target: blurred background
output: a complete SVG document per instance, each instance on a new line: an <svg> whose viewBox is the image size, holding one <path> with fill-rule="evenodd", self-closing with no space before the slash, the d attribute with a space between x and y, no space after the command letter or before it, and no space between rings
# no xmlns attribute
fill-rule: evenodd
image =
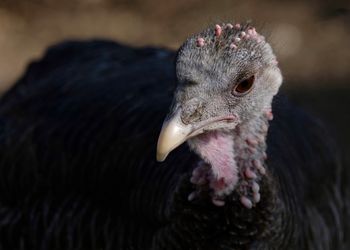
<svg viewBox="0 0 350 250"><path fill-rule="evenodd" d="M191 34L199 31L208 25L218 22L252 20L268 38L275 50L285 78L284 91L295 101L317 115L323 118L338 138L347 157L350 155L350 133L348 128L350 120L350 0L312 0L308 1L288 0L270 0L266 1L250 0L178 0L174 1L154 0L6 0L0 0L0 93L8 89L23 72L30 61L40 57L48 46L66 39L106 38L137 46L150 45L176 49Z"/></svg>

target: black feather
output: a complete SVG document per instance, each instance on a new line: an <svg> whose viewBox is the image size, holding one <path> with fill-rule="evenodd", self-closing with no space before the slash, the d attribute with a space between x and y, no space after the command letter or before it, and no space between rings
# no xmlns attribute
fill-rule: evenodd
<svg viewBox="0 0 350 250"><path fill-rule="evenodd" d="M193 188L188 179L197 157L184 145L174 151L164 163L155 162L157 137L171 101L175 85L174 52L157 48L137 49L106 41L66 42L49 49L43 59L29 65L27 72L0 100L0 249L95 249L155 249L217 249L344 249L345 200L341 175L341 165L335 144L320 122L292 105L282 96L277 96L273 104L275 119L271 124L268 136L268 167L274 178L265 181L262 195L265 199L253 210L247 211L234 199L223 207L216 207L206 200L190 202L186 198Z"/></svg>

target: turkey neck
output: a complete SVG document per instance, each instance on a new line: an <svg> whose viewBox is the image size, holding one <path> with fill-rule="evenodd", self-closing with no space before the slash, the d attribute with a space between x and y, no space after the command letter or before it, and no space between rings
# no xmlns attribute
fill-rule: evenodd
<svg viewBox="0 0 350 250"><path fill-rule="evenodd" d="M227 242L234 249L250 249L255 247L259 249L288 249L286 248L274 248L270 246L279 246L283 240L281 233L283 222L287 220L284 206L279 198L277 185L269 171L265 170L266 152L266 137L268 129L268 116L263 114L242 124L230 131L216 131L207 133L192 140L190 144L202 160L197 163L196 174L192 174L191 182L197 185L188 185L187 181L178 191L173 204L186 204L186 210L178 206L175 214L182 214L179 225L183 225L181 219L187 222L193 220L186 229L186 233L191 233L191 237L201 239L206 237L207 232L209 239L212 232L206 228L216 228L218 221L222 221L219 234L223 242ZM203 212L201 204L212 202L219 194L215 191L221 191L222 186L217 185L217 177L222 171L217 164L221 163L225 165L226 162L234 163L232 169L237 176L237 181L230 193L220 193L221 202L213 202L215 206L210 211ZM208 187L202 184L200 178L203 172L209 177L209 185L211 189L208 194ZM184 198L194 186L198 195L194 199L190 194L189 201ZM203 242L203 247L197 249L224 249L216 246L211 247L211 242ZM224 162L218 160L228 156L232 157L229 159L225 158ZM176 230L183 230L179 226ZM202 167L205 161L206 168ZM184 194L183 196L177 194Z"/></svg>
<svg viewBox="0 0 350 250"><path fill-rule="evenodd" d="M207 165L209 170L203 170L203 165L201 161L191 177L194 184L200 184L200 179L204 171L209 171L209 184L213 192L214 199L222 199L234 192L239 194L241 202L246 208L251 208L260 201L261 197L260 192L260 182L266 174L265 166L266 154L266 137L268 129L268 118L272 116L271 112L267 115L264 113L248 121L240 123L234 130L218 130L205 133L196 137L189 142L190 147L196 152Z"/></svg>
<svg viewBox="0 0 350 250"><path fill-rule="evenodd" d="M267 111L253 119L236 127L233 133L234 158L238 168L238 182L232 194L226 198L232 199L236 209L234 216L233 223L241 222L243 227L248 231L243 230L231 229L239 235L238 239L243 235L254 233L247 228L253 228L258 229L256 232L256 238L262 240L257 244L259 249L294 249L293 246L272 248L284 243L283 237L280 233L286 225L285 222L290 218L283 202L279 197L279 186L268 167L267 162L268 156L266 152L267 148L267 136L269 125L269 121L273 119L271 108ZM246 244L251 246L252 242Z"/></svg>
<svg viewBox="0 0 350 250"><path fill-rule="evenodd" d="M266 175L265 162L267 158L266 153L266 139L268 128L268 117L264 114L241 124L233 131L233 149L234 154L233 156L238 168L238 181L235 190L240 196L241 203L249 209L261 200L260 189L260 183Z"/></svg>

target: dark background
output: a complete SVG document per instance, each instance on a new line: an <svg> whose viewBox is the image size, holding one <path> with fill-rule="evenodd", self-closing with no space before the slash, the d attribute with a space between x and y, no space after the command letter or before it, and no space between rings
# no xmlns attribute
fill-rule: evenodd
<svg viewBox="0 0 350 250"><path fill-rule="evenodd" d="M174 1L156 0L33 0L0 0L0 92L5 91L23 72L28 62L42 55L47 46L66 39L106 38L137 46L150 45L166 47L175 49L191 34L199 31L209 24L224 21L238 21L251 20L256 23L259 31L266 35L276 52L285 78L283 89L291 98L311 112L323 118L339 141L345 156L350 160L350 133L349 129L350 115L350 0L313 0L309 1L287 0L271 0L265 1L247 0L178 0Z"/></svg>

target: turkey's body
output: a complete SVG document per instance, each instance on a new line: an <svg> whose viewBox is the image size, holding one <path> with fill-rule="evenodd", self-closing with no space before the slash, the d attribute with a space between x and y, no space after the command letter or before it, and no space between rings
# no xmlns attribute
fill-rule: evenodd
<svg viewBox="0 0 350 250"><path fill-rule="evenodd" d="M271 123L268 136L267 166L270 173L262 185L262 201L250 211L234 200L219 208L205 200L187 201L193 187L188 180L198 158L184 145L171 154L165 163L157 163L155 159L157 137L170 103L175 84L173 60L175 53L159 49L134 49L107 42L64 43L51 49L41 61L31 64L26 73L9 92L4 95L0 103L0 249L133 249L137 250L180 249L344 249L345 197L341 185L341 166L332 141L319 123L288 103L284 98L276 96L273 106L275 119Z"/></svg>

